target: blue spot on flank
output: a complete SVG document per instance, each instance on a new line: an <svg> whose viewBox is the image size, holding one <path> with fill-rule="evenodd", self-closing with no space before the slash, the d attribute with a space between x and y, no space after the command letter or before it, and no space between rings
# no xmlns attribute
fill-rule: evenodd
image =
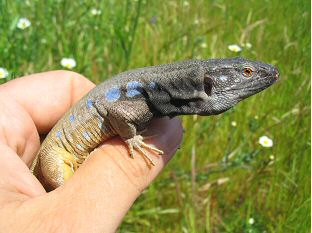
<svg viewBox="0 0 312 233"><path fill-rule="evenodd" d="M100 130L104 130L103 125L104 127L104 122L103 121L99 121L98 124L98 126Z"/></svg>
<svg viewBox="0 0 312 233"><path fill-rule="evenodd" d="M57 131L56 134L57 139L58 138L61 138L62 134L61 131Z"/></svg>
<svg viewBox="0 0 312 233"><path fill-rule="evenodd" d="M136 81L132 81L127 84L127 91L126 96L129 97L133 97L142 93L143 89L142 88L142 84Z"/></svg>
<svg viewBox="0 0 312 233"><path fill-rule="evenodd" d="M106 92L105 97L107 101L112 102L113 102L119 99L120 97L120 89L118 87L114 87L112 88Z"/></svg>
<svg viewBox="0 0 312 233"><path fill-rule="evenodd" d="M149 84L149 88L152 89L156 89L157 85L156 82L150 82Z"/></svg>
<svg viewBox="0 0 312 233"><path fill-rule="evenodd" d="M79 144L76 144L76 146L79 150L84 151L83 147Z"/></svg>
<svg viewBox="0 0 312 233"><path fill-rule="evenodd" d="M83 135L85 139L90 140L90 136L89 136L88 132L83 132Z"/></svg>
<svg viewBox="0 0 312 233"><path fill-rule="evenodd" d="M70 115L69 119L71 123L72 122L75 120L75 116L74 115Z"/></svg>
<svg viewBox="0 0 312 233"><path fill-rule="evenodd" d="M87 103L88 110L89 108L90 110L93 106L92 100L88 100Z"/></svg>

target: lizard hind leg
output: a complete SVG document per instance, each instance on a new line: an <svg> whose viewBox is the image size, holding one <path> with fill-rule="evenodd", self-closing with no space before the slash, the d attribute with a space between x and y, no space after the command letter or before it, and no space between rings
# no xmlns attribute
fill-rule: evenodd
<svg viewBox="0 0 312 233"><path fill-rule="evenodd" d="M44 183L48 183L53 189L58 187L65 183L74 173L77 170L78 166L75 156L63 148L58 147L54 147L49 150L42 153L40 160L41 167L41 171L44 179Z"/></svg>
<svg viewBox="0 0 312 233"><path fill-rule="evenodd" d="M143 141L143 137L141 135L137 135L133 137L133 138L125 140L126 144L128 145L130 157L134 157L134 149L138 150L149 162L151 165L155 166L155 164L153 160L150 157L145 149L156 152L157 154L162 155L163 153L163 151L153 146L147 144Z"/></svg>

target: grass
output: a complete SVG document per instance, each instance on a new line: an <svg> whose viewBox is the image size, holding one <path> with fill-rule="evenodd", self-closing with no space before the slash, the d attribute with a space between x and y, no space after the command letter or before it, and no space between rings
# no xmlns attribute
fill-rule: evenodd
<svg viewBox="0 0 312 233"><path fill-rule="evenodd" d="M311 46L310 1L280 1L228 1L218 0L162 1L130 0L84 1L10 1L0 0L0 66L9 70L9 77L1 82L23 75L62 68L59 61L64 57L72 57L78 62L74 70L98 83L113 75L130 68L167 63L177 60L194 58L229 57L238 56L226 48L230 44L252 43L252 48L243 50L239 55L275 64L280 68L281 81L268 90L247 100L221 116L205 117L182 117L186 131L182 148L164 172L138 199L120 227L119 232L305 232L310 232L311 183L310 150L311 145L310 130L311 123L310 112L310 73ZM274 140L273 148L262 148L258 143L258 138L265 134ZM16 29L16 23L20 17L27 17L33 25L25 30ZM90 13L93 7L100 9L102 14L95 16ZM237 123L236 128L231 125L232 121ZM252 217L254 224L249 224Z"/></svg>

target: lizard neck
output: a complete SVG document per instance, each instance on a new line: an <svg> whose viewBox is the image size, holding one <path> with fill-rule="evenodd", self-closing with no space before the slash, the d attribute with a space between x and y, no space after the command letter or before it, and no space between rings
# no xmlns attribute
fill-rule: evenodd
<svg viewBox="0 0 312 233"><path fill-rule="evenodd" d="M181 115L200 114L201 110L201 103L209 101L209 97L205 91L204 80L204 72L203 68L200 64L196 63L177 70L160 74L156 79L151 80L157 84L155 89L151 90L146 90L146 98L149 106L154 115L159 117L168 116L172 117L177 115Z"/></svg>

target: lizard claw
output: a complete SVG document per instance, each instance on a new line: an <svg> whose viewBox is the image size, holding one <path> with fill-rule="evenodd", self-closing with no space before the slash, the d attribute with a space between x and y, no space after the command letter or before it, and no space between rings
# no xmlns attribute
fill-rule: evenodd
<svg viewBox="0 0 312 233"><path fill-rule="evenodd" d="M144 142L143 143L143 138L141 135L137 135L132 138L125 141L127 143L129 150L130 157L133 158L134 156L134 149L138 150L150 163L151 165L155 166L155 164L154 162L149 156L145 150L142 149L144 148L153 151L155 151L157 154L162 155L163 153L163 151L156 148L156 147L149 145Z"/></svg>

